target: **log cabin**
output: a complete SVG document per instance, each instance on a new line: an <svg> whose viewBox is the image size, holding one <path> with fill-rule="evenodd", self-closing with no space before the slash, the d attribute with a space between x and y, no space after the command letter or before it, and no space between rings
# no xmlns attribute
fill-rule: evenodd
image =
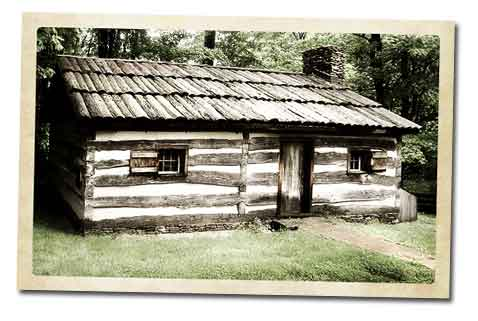
<svg viewBox="0 0 478 321"><path fill-rule="evenodd" d="M50 135L50 158L53 184L85 233L96 231L112 232L121 231L178 232L229 229L257 217L264 219L291 217L334 215L350 221L379 220L383 222L398 222L416 217L402 202L409 197L400 189L401 175L400 148L402 135L417 132L420 126L392 112L378 103L354 92L344 85L344 55L336 47L328 46L309 50L303 53L303 73L295 72L149 61L70 56L60 55L48 111L51 120Z"/></svg>

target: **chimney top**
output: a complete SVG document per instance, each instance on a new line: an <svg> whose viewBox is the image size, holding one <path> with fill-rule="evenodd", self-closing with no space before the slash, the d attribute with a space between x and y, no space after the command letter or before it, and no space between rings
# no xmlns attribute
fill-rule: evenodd
<svg viewBox="0 0 478 321"><path fill-rule="evenodd" d="M341 84L344 80L344 63L345 59L344 54L337 46L321 46L321 47L310 49L303 52L303 72L306 74L312 74L331 82Z"/></svg>

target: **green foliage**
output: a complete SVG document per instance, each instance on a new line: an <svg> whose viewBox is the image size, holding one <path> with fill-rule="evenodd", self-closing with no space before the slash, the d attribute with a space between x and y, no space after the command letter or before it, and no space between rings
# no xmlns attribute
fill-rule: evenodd
<svg viewBox="0 0 478 321"><path fill-rule="evenodd" d="M169 61L180 62L186 62L190 59L193 50L183 45L183 43L190 41L193 37L191 34L185 31L174 31L170 32L160 31L156 31L149 41L146 49L143 53L143 58L151 60Z"/></svg>
<svg viewBox="0 0 478 321"><path fill-rule="evenodd" d="M54 74L51 61L45 61L48 60L52 60L56 53L61 52L64 48L62 44L64 40L60 35L59 37L58 31L54 28L39 28L37 35L37 53L41 61L37 65L37 77L43 80L52 78Z"/></svg>
<svg viewBox="0 0 478 321"><path fill-rule="evenodd" d="M79 30L70 28L39 28L37 32L37 79L48 81L53 77L57 56L59 54L71 54L77 52L79 48L78 44L79 38Z"/></svg>
<svg viewBox="0 0 478 321"><path fill-rule="evenodd" d="M222 60L217 62L221 65L228 65L240 67L251 67L300 72L302 69L302 52L308 49L322 45L327 45L334 44L342 47L341 36L329 34L310 34L302 33L298 35L294 33L276 32L272 33L268 32L242 32L235 31L231 32L218 32L217 37L217 48L221 51L224 56Z"/></svg>
<svg viewBox="0 0 478 321"><path fill-rule="evenodd" d="M437 120L426 122L418 134L404 136L401 152L402 161L402 165L404 169L405 175L411 178L431 178L436 177L437 156L438 150L437 146L438 130L438 123Z"/></svg>

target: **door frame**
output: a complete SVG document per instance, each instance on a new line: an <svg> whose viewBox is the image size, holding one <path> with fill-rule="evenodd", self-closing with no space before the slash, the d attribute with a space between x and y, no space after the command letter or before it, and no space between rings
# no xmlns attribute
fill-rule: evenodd
<svg viewBox="0 0 478 321"><path fill-rule="evenodd" d="M279 162L278 185L276 217L281 217L282 181L282 173L284 170L284 162L283 143L294 143L303 144L304 148L304 155L303 159L304 163L304 177L302 178L303 190L303 197L301 201L301 213L310 212L312 208L313 179L314 157L314 142L313 138L307 138L281 137L279 141L280 145L279 154Z"/></svg>

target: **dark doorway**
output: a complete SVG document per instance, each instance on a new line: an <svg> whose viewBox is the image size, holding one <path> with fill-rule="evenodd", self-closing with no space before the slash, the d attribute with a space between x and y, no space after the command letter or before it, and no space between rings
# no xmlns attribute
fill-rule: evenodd
<svg viewBox="0 0 478 321"><path fill-rule="evenodd" d="M280 194L279 203L279 216L292 216L297 214L310 212L312 195L312 187L313 151L313 144L308 142L287 141L281 143L280 175L279 186Z"/></svg>

